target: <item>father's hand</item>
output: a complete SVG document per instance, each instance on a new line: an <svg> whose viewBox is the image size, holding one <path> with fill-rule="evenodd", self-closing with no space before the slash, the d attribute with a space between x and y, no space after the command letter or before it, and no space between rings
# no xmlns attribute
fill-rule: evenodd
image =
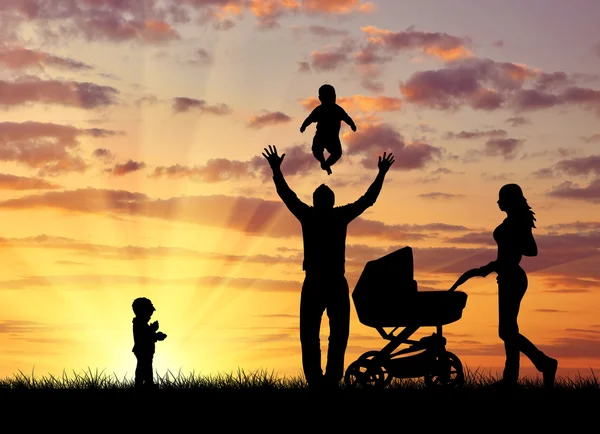
<svg viewBox="0 0 600 434"><path fill-rule="evenodd" d="M389 169L394 162L393 154L386 155L385 151L382 159L381 155L378 160L378 166L380 173L386 174Z"/></svg>
<svg viewBox="0 0 600 434"><path fill-rule="evenodd" d="M275 146L269 145L269 149L265 148L264 149L265 152L261 154L267 159L270 166L273 170L278 170L285 156L285 153L280 156L277 154L277 150Z"/></svg>

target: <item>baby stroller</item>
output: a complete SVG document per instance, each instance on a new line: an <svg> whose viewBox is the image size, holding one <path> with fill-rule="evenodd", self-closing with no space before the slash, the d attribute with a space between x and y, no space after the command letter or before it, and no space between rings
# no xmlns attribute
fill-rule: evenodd
<svg viewBox="0 0 600 434"><path fill-rule="evenodd" d="M424 377L425 385L458 386L464 384L464 373L461 361L456 355L446 350L446 340L442 334L442 326L456 321L460 319L467 300L467 294L459 291L427 291L419 292L413 274L413 256L411 247L405 247L380 258L367 263L357 283L352 295L360 323L375 328L382 337L389 342L380 351L367 351L347 367L344 380L347 386L357 386L365 388L384 388L390 384L394 378L409 378ZM417 341L408 339L420 328L428 326L436 327L436 332ZM402 343L410 346L401 350L395 351ZM405 327L401 332L395 333L400 327ZM388 333L384 328L393 328Z"/></svg>

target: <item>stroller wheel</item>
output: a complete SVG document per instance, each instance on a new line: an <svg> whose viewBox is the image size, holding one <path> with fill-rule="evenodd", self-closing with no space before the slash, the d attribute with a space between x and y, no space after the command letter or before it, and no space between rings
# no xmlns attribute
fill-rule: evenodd
<svg viewBox="0 0 600 434"><path fill-rule="evenodd" d="M370 351L360 356L357 360L350 364L345 373L345 384L349 387L358 387L368 389L383 389L391 383L393 376L379 363L374 360L375 355L380 353L377 351Z"/></svg>
<svg viewBox="0 0 600 434"><path fill-rule="evenodd" d="M462 363L456 355L450 352L446 351L442 356L437 358L434 365L433 373L428 374L424 376L425 385L428 387L440 386L449 387L457 387L463 385L465 381Z"/></svg>

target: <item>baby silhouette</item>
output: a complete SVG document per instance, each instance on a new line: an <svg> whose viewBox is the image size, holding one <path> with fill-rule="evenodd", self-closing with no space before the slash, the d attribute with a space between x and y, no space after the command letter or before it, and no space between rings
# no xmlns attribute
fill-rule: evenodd
<svg viewBox="0 0 600 434"><path fill-rule="evenodd" d="M351 127L353 131L356 131L356 126L353 121L343 108L336 104L336 93L334 87L326 83L319 88L319 99L321 102L304 121L300 129L301 134L305 131L306 127L313 123L317 123L315 135L313 139L312 152L315 157L321 164L321 168L331 175L331 166L339 160L342 154L342 149L339 137L339 133L341 126L341 121L343 121ZM324 156L324 150L328 151L329 155L326 160Z"/></svg>

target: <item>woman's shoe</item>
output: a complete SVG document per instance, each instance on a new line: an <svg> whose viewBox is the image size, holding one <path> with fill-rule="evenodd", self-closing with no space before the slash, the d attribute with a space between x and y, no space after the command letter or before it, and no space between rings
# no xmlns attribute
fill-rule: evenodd
<svg viewBox="0 0 600 434"><path fill-rule="evenodd" d="M544 388L553 388L555 380L558 364L558 360L548 357L548 360L545 368L541 371L543 376Z"/></svg>

